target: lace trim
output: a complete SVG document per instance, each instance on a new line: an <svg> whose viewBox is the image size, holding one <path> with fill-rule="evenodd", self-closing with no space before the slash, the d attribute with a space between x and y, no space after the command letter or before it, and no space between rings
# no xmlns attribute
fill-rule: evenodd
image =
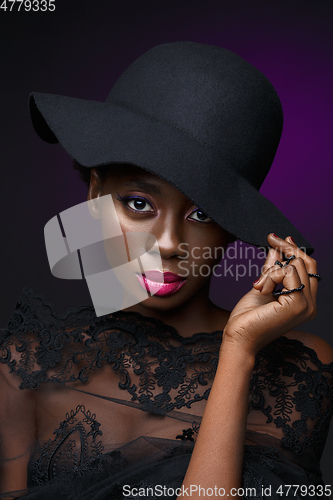
<svg viewBox="0 0 333 500"><path fill-rule="evenodd" d="M207 399L218 362L218 354L223 332L200 332L186 338L181 337L174 328L155 318L144 317L139 313L119 311L111 315L96 318L92 307L71 308L62 315L58 315L50 304L30 290L25 289L10 320L2 343L1 362L5 363L22 379L21 388L37 388L41 382L54 382L64 384L74 382L86 382L96 369L107 363L119 377L119 388L128 392L132 402L137 402L144 410L163 415L176 409L190 408L193 403ZM257 357L250 385L250 407L265 414L267 424L273 423L283 431L282 445L300 456L309 447L315 448L320 455L328 433L329 425L333 412L333 363L325 364L320 361L316 352L298 340L281 337L263 348Z"/></svg>
<svg viewBox="0 0 333 500"><path fill-rule="evenodd" d="M36 293L31 289L24 287L13 314L7 324L5 329L0 329L0 334L2 334L2 339L0 336L0 345L10 333L19 333L18 328L23 325L24 328L22 334L27 332L26 326L28 321L32 323L41 321L43 325L51 325L56 324L59 328L64 327L68 328L88 325L91 321L95 321L99 319L110 318L132 317L142 321L154 323L155 326L162 330L167 330L170 335L183 344L194 343L201 338L214 335L221 335L224 330L218 330L211 332L199 332L187 337L182 337L173 326L169 325L154 317L144 316L138 312L132 312L118 311L114 313L97 318L93 306L81 306L77 308L69 308L63 313L58 313L53 305L48 302L42 295Z"/></svg>
<svg viewBox="0 0 333 500"><path fill-rule="evenodd" d="M266 423L274 423L278 428L282 428L285 435L281 441L282 446L291 449L295 454L300 455L310 446L314 447L326 441L333 412L333 363L325 364L320 361L315 351L298 340L281 337L263 348L257 356L253 374L250 382L251 406L254 410L260 410L267 418ZM267 402L267 393L275 402L274 409ZM299 419L292 418L294 411L298 412ZM309 421L315 422L311 431L308 426ZM310 365L315 366L314 370Z"/></svg>

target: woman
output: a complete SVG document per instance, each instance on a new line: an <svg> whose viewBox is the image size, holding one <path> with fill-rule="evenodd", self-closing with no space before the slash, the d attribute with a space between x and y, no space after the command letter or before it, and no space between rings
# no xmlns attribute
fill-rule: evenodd
<svg viewBox="0 0 333 500"><path fill-rule="evenodd" d="M333 349L317 337L295 331L295 327L315 316L318 280L316 263L309 255L314 249L283 215L258 192L274 158L282 127L281 104L272 86L260 72L234 54L221 48L185 42L156 46L132 64L117 81L105 104L58 96L32 94L31 113L36 132L46 141L62 143L89 186L87 203L92 220L101 221L107 265L99 267L87 258L88 237L83 246L72 242L81 218L70 227L65 211L49 225L46 234L58 234L48 251L52 272L61 260L70 257L72 266L62 268L70 272L80 268L87 281L95 307L82 307L59 316L39 297L25 290L4 334L2 345L2 391L4 403L1 408L2 490L5 498L151 498L225 496L265 498L329 496L329 491L322 483L319 463L332 413ZM230 313L214 305L208 298L210 279L228 244L237 238L258 246L270 247L262 274ZM120 308L105 301L110 269L115 272L124 288ZM210 273L194 273L206 264ZM140 290L146 294L143 301L138 300ZM87 225L79 235L84 241ZM150 266L160 258L161 267ZM118 222L122 234L113 231Z"/></svg>

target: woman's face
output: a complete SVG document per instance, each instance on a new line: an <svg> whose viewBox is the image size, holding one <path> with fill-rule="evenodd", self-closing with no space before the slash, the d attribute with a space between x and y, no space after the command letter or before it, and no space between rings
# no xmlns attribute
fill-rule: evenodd
<svg viewBox="0 0 333 500"><path fill-rule="evenodd" d="M92 169L88 200L111 193L121 229L124 234L132 232L152 234L157 240L162 266L158 271L175 273L183 279L177 283L169 284L164 287L159 283L155 294L150 296L144 302L145 307L160 310L167 310L175 308L185 303L196 295L202 293L204 285L208 295L209 283L214 266L219 263L229 242L233 241L232 236L213 221L176 188L157 176L135 166L127 165L113 165L109 170L106 178L102 181L96 169ZM141 281L140 286L152 285L148 275L143 278L140 274ZM157 277L157 281L166 281Z"/></svg>

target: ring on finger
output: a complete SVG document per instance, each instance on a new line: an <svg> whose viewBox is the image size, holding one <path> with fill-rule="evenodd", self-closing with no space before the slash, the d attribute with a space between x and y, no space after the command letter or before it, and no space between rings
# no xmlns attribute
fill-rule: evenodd
<svg viewBox="0 0 333 500"><path fill-rule="evenodd" d="M318 279L318 281L321 281L322 280L322 276L319 274L312 273L308 273L309 278L310 277L314 277Z"/></svg>
<svg viewBox="0 0 333 500"><path fill-rule="evenodd" d="M275 265L277 265L281 267L281 268L287 266L291 261L292 260L296 258L295 255L294 255L290 256L290 257L286 259L285 263L283 265L280 261L276 260L274 264Z"/></svg>
<svg viewBox="0 0 333 500"><path fill-rule="evenodd" d="M290 257L286 259L285 264L282 266L284 267L288 265L291 261L292 260L296 258L295 255L294 255L290 256Z"/></svg>
<svg viewBox="0 0 333 500"><path fill-rule="evenodd" d="M303 284L302 283L299 287L289 290L274 292L273 293L273 294L275 297L283 295L285 295L298 291L300 291L305 288L305 285Z"/></svg>
<svg viewBox="0 0 333 500"><path fill-rule="evenodd" d="M290 262L292 260L296 258L294 254L285 261L285 264L282 264L280 261L276 260L274 264L275 265L279 265L281 268L287 266ZM309 278L310 277L314 277L318 279L318 282L322 280L322 276L320 274L312 273L308 273Z"/></svg>

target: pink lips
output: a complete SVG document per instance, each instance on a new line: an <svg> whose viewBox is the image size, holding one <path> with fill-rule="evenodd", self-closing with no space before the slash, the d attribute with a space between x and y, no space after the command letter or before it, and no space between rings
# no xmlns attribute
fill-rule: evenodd
<svg viewBox="0 0 333 500"><path fill-rule="evenodd" d="M162 296L170 295L178 291L185 283L187 280L176 274L169 272L163 273L159 271L147 271L144 275L140 274L136 274L141 285L144 288L148 291L153 295Z"/></svg>

